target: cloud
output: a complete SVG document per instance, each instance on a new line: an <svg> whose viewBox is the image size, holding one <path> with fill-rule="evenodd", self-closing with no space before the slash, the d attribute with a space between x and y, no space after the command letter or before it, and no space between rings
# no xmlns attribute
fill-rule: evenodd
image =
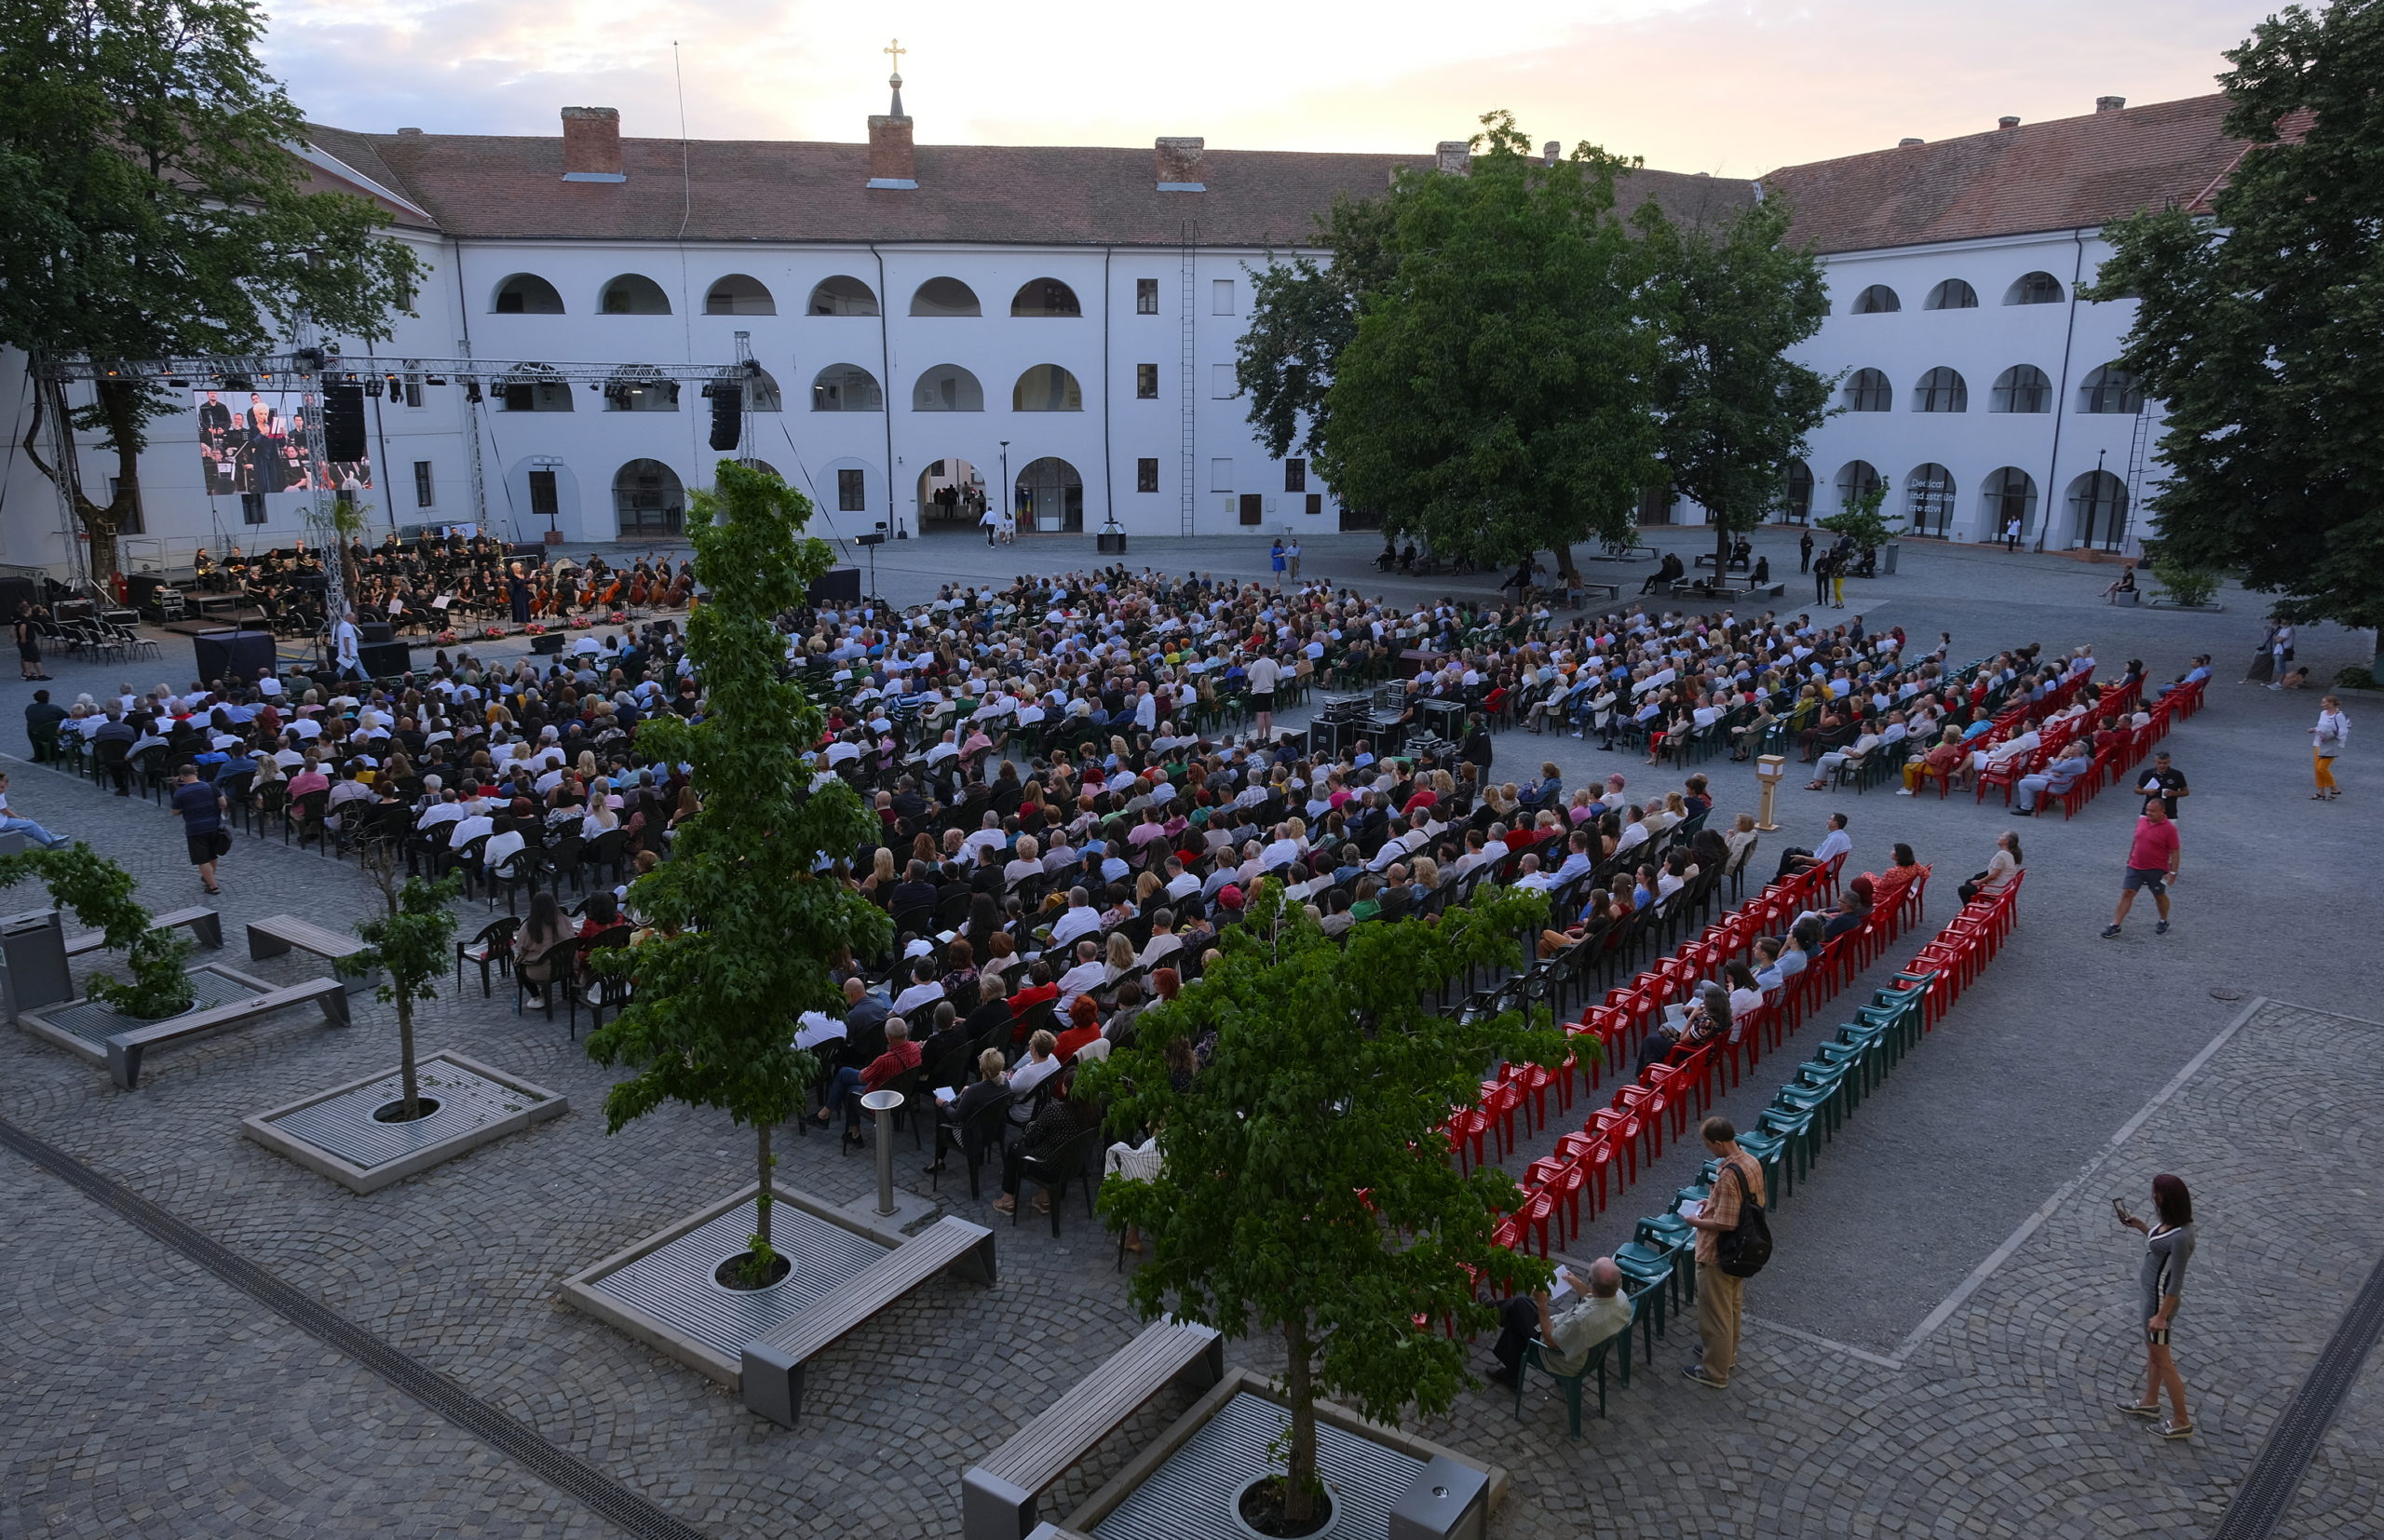
<svg viewBox="0 0 2384 1540"><path fill-rule="evenodd" d="M266 59L310 116L357 129L556 134L561 105L617 105L631 136L674 138L680 127L671 43L678 42L688 132L697 137L861 140L867 114L885 111L886 28L902 31L906 101L924 142L1140 144L1159 134L1200 134L1219 147L1423 152L1440 139L1466 137L1484 110L1508 107L1535 139L1592 140L1664 169L1739 175L1891 144L1905 133L1932 139L1987 129L2005 112L2031 119L2083 114L2102 93L2147 102L2204 92L2254 17L2214 0L2000 0L1995 7L1843 0L1603 0L1502 16L1503 26L1411 0L1220 1L1199 10L1120 7L1108 0L1048 0L1034 9L918 0L890 10L734 0L691 0L666 12L629 0L461 0L425 6L385 0L294 0L277 10Z"/></svg>

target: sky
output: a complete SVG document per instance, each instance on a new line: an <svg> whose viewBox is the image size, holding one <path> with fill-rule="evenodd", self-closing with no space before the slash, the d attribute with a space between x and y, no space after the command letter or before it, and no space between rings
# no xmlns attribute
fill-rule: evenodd
<svg viewBox="0 0 2384 1540"><path fill-rule="evenodd" d="M2006 113L2031 121L2085 114L2106 93L2138 104L2210 92L2223 58L2272 7L2208 0L1569 0L1500 12L1494 29L1467 7L1393 0L1215 0L1195 7L1060 0L1026 7L913 0L864 7L803 0L283 0L272 5L265 60L309 117L355 130L557 134L562 105L616 106L629 137L676 138L682 88L690 137L863 141L867 115L886 111L888 40L900 35L905 103L920 143L1141 145L1161 135L1202 135L1212 147L1418 153L1473 133L1483 112L1507 108L1532 140L1588 141L1664 169L1747 176L1786 165L1989 129Z"/></svg>

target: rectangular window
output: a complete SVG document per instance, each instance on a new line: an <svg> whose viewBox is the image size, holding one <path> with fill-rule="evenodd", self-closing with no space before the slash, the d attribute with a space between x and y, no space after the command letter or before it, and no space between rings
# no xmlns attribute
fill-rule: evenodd
<svg viewBox="0 0 2384 1540"><path fill-rule="evenodd" d="M243 523L247 525L264 525L266 521L266 511L264 496L258 493L251 492L240 493L240 505Z"/></svg>
<svg viewBox="0 0 2384 1540"><path fill-rule="evenodd" d="M1137 462L1137 492L1142 493L1155 493L1158 492L1158 460L1155 458L1139 458Z"/></svg>
<svg viewBox="0 0 2384 1540"><path fill-rule="evenodd" d="M420 376L407 376L403 383L403 404L409 408L420 408L423 403L422 394L423 385Z"/></svg>
<svg viewBox="0 0 2384 1540"><path fill-rule="evenodd" d="M1136 365L1137 397L1144 399L1157 399L1158 395L1158 365L1154 363L1141 363Z"/></svg>
<svg viewBox="0 0 2384 1540"><path fill-rule="evenodd" d="M434 506L433 463L429 461L418 461L413 463L414 485L418 507L427 507Z"/></svg>
<svg viewBox="0 0 2384 1540"><path fill-rule="evenodd" d="M1212 280L1212 314L1219 316L1232 316L1236 314L1235 280L1228 278Z"/></svg>
<svg viewBox="0 0 2384 1540"><path fill-rule="evenodd" d="M1136 309L1138 314L1156 316L1158 312L1158 280L1155 278L1138 278L1136 282Z"/></svg>
<svg viewBox="0 0 2384 1540"><path fill-rule="evenodd" d="M1212 364L1212 397L1215 399L1229 399L1239 394L1234 364L1220 362Z"/></svg>
<svg viewBox="0 0 2384 1540"><path fill-rule="evenodd" d="M125 511L117 530L118 534L139 535L144 533L142 512L137 488L130 507ZM111 476L107 480L108 501L113 507L120 493L120 479Z"/></svg>
<svg viewBox="0 0 2384 1540"><path fill-rule="evenodd" d="M1305 499L1305 513L1308 516L1314 517L1321 515L1323 499L1321 493L1308 493Z"/></svg>
<svg viewBox="0 0 2384 1540"><path fill-rule="evenodd" d="M1212 492L1231 492L1234 488L1234 478L1233 462L1230 458L1213 458L1212 462L1211 482Z"/></svg>
<svg viewBox="0 0 2384 1540"><path fill-rule="evenodd" d="M839 511L852 512L866 511L864 471L857 468L846 468L837 471L838 501Z"/></svg>
<svg viewBox="0 0 2384 1540"><path fill-rule="evenodd" d="M1263 498L1259 493L1240 494L1239 505L1239 522L1246 526L1255 526L1263 523Z"/></svg>
<svg viewBox="0 0 2384 1540"><path fill-rule="evenodd" d="M529 499L533 517L553 519L559 515L559 495L556 471L550 469L533 469L529 474Z"/></svg>
<svg viewBox="0 0 2384 1540"><path fill-rule="evenodd" d="M1307 463L1305 459L1294 458L1284 461L1284 490L1288 493L1299 493L1306 491Z"/></svg>

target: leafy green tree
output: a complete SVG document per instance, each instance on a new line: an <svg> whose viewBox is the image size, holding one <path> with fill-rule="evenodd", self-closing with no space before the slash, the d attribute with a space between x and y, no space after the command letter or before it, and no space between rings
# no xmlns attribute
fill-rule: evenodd
<svg viewBox="0 0 2384 1540"><path fill-rule="evenodd" d="M1676 225L1651 199L1632 219L1641 235L1664 340L1657 393L1661 455L1673 486L1704 507L1714 532L1717 574L1724 572L1733 535L1754 528L1781 502L1789 464L1808 453L1808 434L1829 416L1835 382L1789 358L1789 349L1816 333L1827 315L1828 300L1821 262L1810 249L1786 245L1792 215L1785 199L1775 196L1751 205L1715 228Z"/></svg>
<svg viewBox="0 0 2384 1540"><path fill-rule="evenodd" d="M1337 356L1356 335L1359 311L1367 295L1382 286L1397 265L1388 242L1391 219L1386 202L1339 194L1327 214L1317 219L1316 243L1330 251L1324 263L1303 257L1249 269L1253 291L1249 325L1238 344L1237 379L1251 404L1249 417L1273 458L1283 458L1294 451L1312 458L1321 453Z"/></svg>
<svg viewBox="0 0 2384 1540"><path fill-rule="evenodd" d="M136 900L137 880L129 872L79 842L59 849L32 849L0 858L0 888L32 877L42 881L55 904L73 912L81 924L103 932L106 948L125 954L129 978L122 984L104 975L90 981L90 994L124 1015L139 1020L161 1020L189 1011L195 999L184 965L194 947L180 933L153 929L151 913Z"/></svg>
<svg viewBox="0 0 2384 1540"><path fill-rule="evenodd" d="M1495 1323L1495 1308L1476 1302L1476 1276L1499 1285L1538 1285L1548 1264L1491 1244L1495 1211L1516 1206L1514 1183L1493 1166L1458 1175L1441 1129L1454 1107L1478 1100L1481 1074L1498 1058L1555 1065L1568 1051L1563 1036L1515 1013L1468 1023L1434 1014L1421 1003L1473 966L1511 967L1520 958L1516 936L1536 931L1547 912L1544 895L1486 892L1435 923L1360 924L1340 946L1286 900L1280 881L1266 881L1198 982L1139 1019L1135 1045L1084 1071L1079 1093L1105 1100L1116 1128L1156 1128L1165 1173L1158 1182L1106 1182L1100 1200L1111 1223L1139 1226L1151 1247L1130 1289L1145 1317L1165 1311L1237 1336L1257 1330L1280 1335L1288 1358L1282 1382L1292 1412L1285 1511L1304 1520L1316 1495L1314 1401L1320 1394L1348 1395L1369 1417L1393 1422L1409 1403L1436 1414L1468 1381L1463 1346L1429 1324L1451 1317L1466 1335ZM1172 1085L1164 1055L1172 1041L1216 1034L1209 1062L1182 1091Z"/></svg>
<svg viewBox="0 0 2384 1540"><path fill-rule="evenodd" d="M264 14L251 0L15 0L0 10L0 342L43 357L124 360L267 351L303 314L332 334L372 340L386 336L389 313L406 306L422 265L402 244L374 236L385 217L361 197L304 191L305 166L284 146L305 138L302 115L254 58ZM89 538L93 570L114 572L116 534L139 503L138 458L153 419L188 407L152 382L102 382L92 401L70 407L63 388L46 384L25 447L53 481L65 478ZM41 412L68 414L116 458L117 493L106 505L92 501L63 467L40 458Z"/></svg>
<svg viewBox="0 0 2384 1540"><path fill-rule="evenodd" d="M833 561L824 542L798 536L812 505L773 474L721 460L715 492L692 493L689 525L703 600L687 621L687 648L706 694L703 712L692 723L664 714L640 723L640 743L660 762L689 765L700 810L679 824L672 858L633 884L628 902L655 933L635 950L598 955L598 966L635 976L633 1002L589 1040L591 1058L638 1072L611 1089L604 1105L610 1132L670 1101L720 1110L756 1134L759 1195L753 1268L765 1278L771 1266L771 1130L800 1112L817 1060L792 1046L800 1012L843 1008L832 968L841 957L875 955L891 940L890 920L825 868L876 836L878 822L847 784L820 767L813 754L824 717L785 672L785 645L773 619L805 601L808 586Z"/></svg>
<svg viewBox="0 0 2384 1540"><path fill-rule="evenodd" d="M2384 258L2377 233L2384 207L2384 3L2337 0L2319 12L2292 5L2258 25L2248 41L2228 54L2226 133L2250 145L2205 212L2179 208L2140 214L2112 231L2113 250L2088 297L2141 302L2120 363L2168 411L2160 450L2170 478L2151 501L2164 554L2182 567L2238 571L2252 590L2278 595L2281 617L2371 628L2384 623Z"/></svg>
<svg viewBox="0 0 2384 1540"><path fill-rule="evenodd" d="M434 883L415 876L396 886L393 871L382 885L386 912L358 924L355 931L368 947L352 964L359 972L380 968L387 979L375 992L376 998L396 1007L401 1047L402 1120L419 1116L414 1021L415 1004L436 998L436 986L454 960L453 947L457 920L448 904L461 892L459 876ZM393 844L381 848L395 852Z"/></svg>
<svg viewBox="0 0 2384 1540"><path fill-rule="evenodd" d="M1584 144L1552 166L1542 163L1507 113L1486 115L1468 175L1403 174L1388 201L1387 241L1397 265L1360 304L1355 332L1335 358L1320 430L1319 468L1349 504L1384 510L1387 528L1426 534L1436 551L1501 564L1550 547L1571 574L1570 543L1589 535L1628 539L1638 493L1659 476L1654 388L1661 362L1658 329L1646 323L1645 256L1616 211L1616 178L1635 165Z"/></svg>
<svg viewBox="0 0 2384 1540"><path fill-rule="evenodd" d="M1858 551L1867 553L1887 543L1899 531L1881 512L1887 493L1885 483L1878 483L1854 494L1840 511L1815 521L1816 528L1851 537Z"/></svg>

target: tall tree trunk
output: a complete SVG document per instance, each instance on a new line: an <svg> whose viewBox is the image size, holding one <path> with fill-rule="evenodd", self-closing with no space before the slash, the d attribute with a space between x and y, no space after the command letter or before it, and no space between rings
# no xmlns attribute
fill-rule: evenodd
<svg viewBox="0 0 2384 1540"><path fill-rule="evenodd" d="M99 399L105 412L108 443L114 447L117 464L115 491L103 511L78 493L85 524L89 534L89 572L102 580L121 571L119 534L140 504L139 454L143 437L137 392L126 385L102 383L99 387Z"/></svg>
<svg viewBox="0 0 2384 1540"><path fill-rule="evenodd" d="M1569 585L1577 585L1581 578L1573 560L1570 542L1553 547L1557 569Z"/></svg>
<svg viewBox="0 0 2384 1540"><path fill-rule="evenodd" d="M1719 583L1728 572L1728 561L1734 531L1723 520L1716 517L1714 524L1715 546L1714 561L1715 582Z"/></svg>
<svg viewBox="0 0 2384 1540"><path fill-rule="evenodd" d="M1284 1496L1284 1518L1295 1524L1311 1517L1318 1482L1316 1432L1311 1358L1312 1349L1304 1315L1287 1322L1284 1329L1288 1357L1286 1385L1291 1412L1291 1444L1287 1464L1287 1485Z"/></svg>
<svg viewBox="0 0 2384 1540"><path fill-rule="evenodd" d="M396 1004L400 1039L403 1094L402 1119L411 1121L419 1115L417 1073L412 998L403 988L400 988Z"/></svg>
<svg viewBox="0 0 2384 1540"><path fill-rule="evenodd" d="M772 1128L768 1123L761 1122L757 1128L757 1227L753 1240L756 1252L764 1251L771 1246L772 1169L774 1164L771 1150Z"/></svg>

